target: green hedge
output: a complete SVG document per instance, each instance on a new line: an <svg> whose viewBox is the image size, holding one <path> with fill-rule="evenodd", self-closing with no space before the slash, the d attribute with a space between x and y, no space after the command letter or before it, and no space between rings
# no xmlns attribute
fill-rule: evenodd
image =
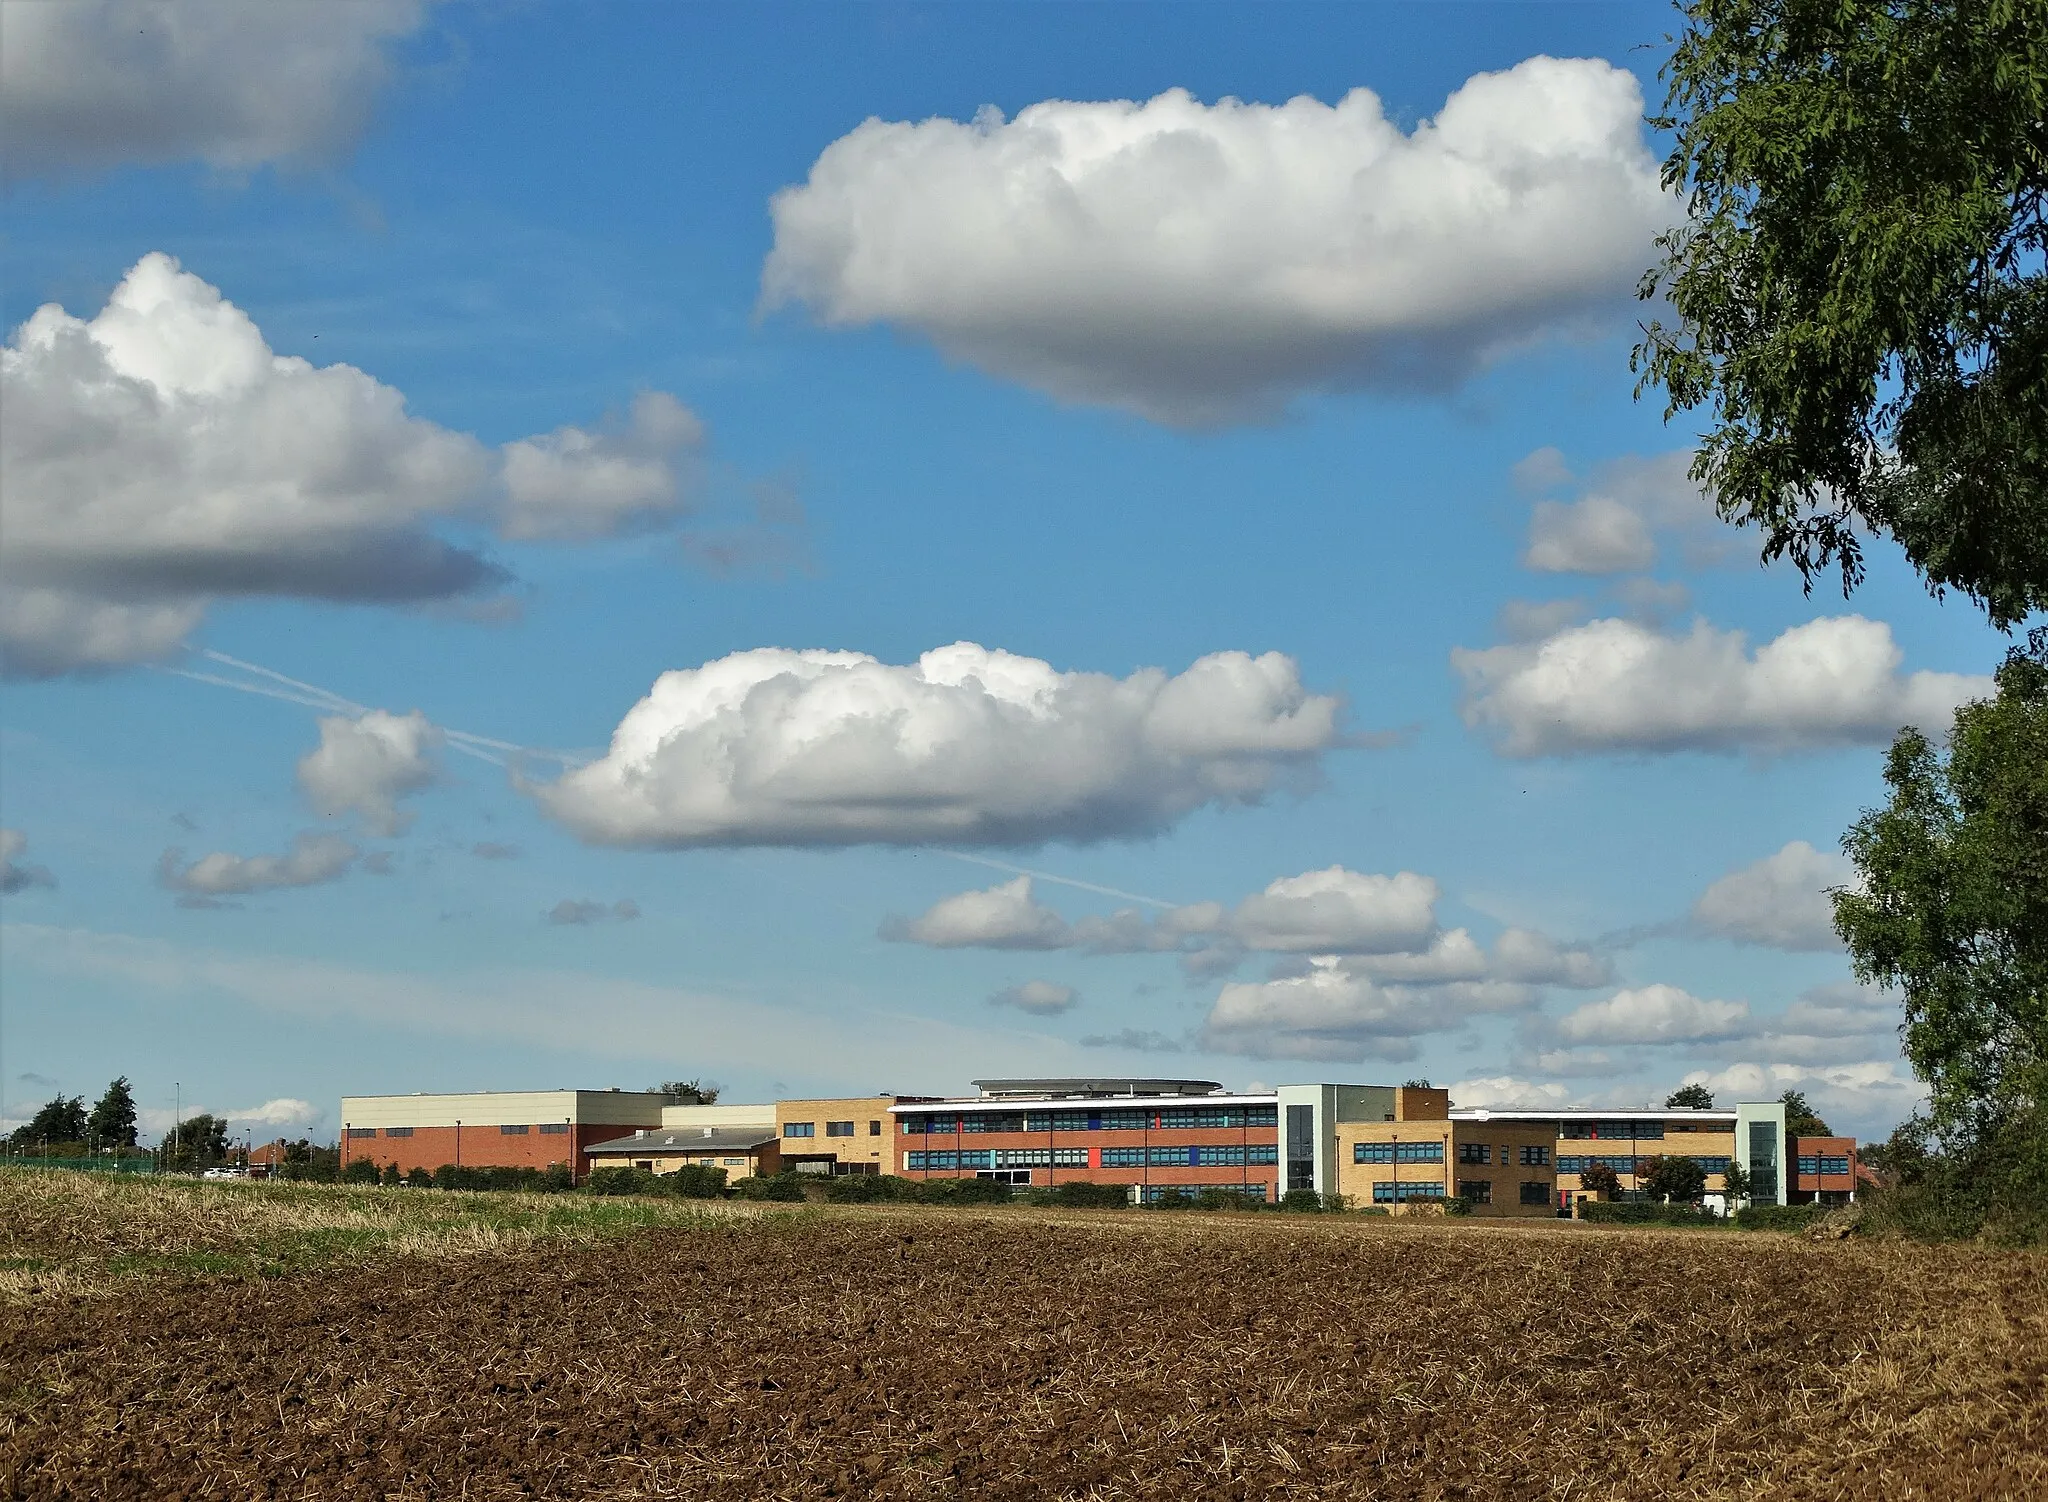
<svg viewBox="0 0 2048 1502"><path fill-rule="evenodd" d="M1581 1200L1579 1204L1580 1218L1593 1223L1619 1224L1724 1227L1727 1221L1708 1210L1691 1205Z"/></svg>
<svg viewBox="0 0 2048 1502"><path fill-rule="evenodd" d="M1763 1230L1795 1233L1802 1232L1831 1213L1832 1207L1820 1205L1785 1205L1766 1204L1748 1206L1737 1211L1733 1218L1739 1228L1746 1231Z"/></svg>

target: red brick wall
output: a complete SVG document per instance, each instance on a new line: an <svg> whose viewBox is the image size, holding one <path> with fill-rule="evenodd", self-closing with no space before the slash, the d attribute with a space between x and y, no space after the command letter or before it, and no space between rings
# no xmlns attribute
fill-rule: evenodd
<svg viewBox="0 0 2048 1502"><path fill-rule="evenodd" d="M1273 1196L1279 1173L1277 1164L1125 1167L1098 1167L1101 1148L1228 1146L1278 1146L1276 1126L1248 1127L1032 1132L916 1133L895 1132L893 1149L883 1171L916 1179L975 1177L976 1170L905 1170L903 1156L905 1152L1088 1147L1091 1151L1091 1167L1032 1168L1030 1181L1036 1186L1081 1181L1125 1185L1228 1185L1240 1183L1263 1187L1269 1199Z"/></svg>
<svg viewBox="0 0 2048 1502"><path fill-rule="evenodd" d="M528 1167L542 1169L574 1158L573 1171L579 1180L589 1173L590 1163L583 1149L633 1133L635 1127L610 1124L577 1124L567 1133L542 1133L534 1122L524 1134L502 1132L498 1126L415 1127L410 1136L392 1137L379 1129L374 1137L344 1136L341 1146L344 1165L365 1157L381 1167L394 1162L402 1173L419 1167L431 1171L452 1163L465 1167Z"/></svg>

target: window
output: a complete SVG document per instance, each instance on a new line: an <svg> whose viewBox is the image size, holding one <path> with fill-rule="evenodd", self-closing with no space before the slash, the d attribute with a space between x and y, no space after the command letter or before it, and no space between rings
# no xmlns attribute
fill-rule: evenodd
<svg viewBox="0 0 2048 1502"><path fill-rule="evenodd" d="M1220 1184L1176 1184L1170 1185L1154 1184L1141 1187L1140 1196L1143 1203L1156 1203L1171 1196L1183 1196L1192 1197L1207 1193L1227 1194L1264 1202L1268 1196L1262 1183L1224 1183Z"/></svg>
<svg viewBox="0 0 2048 1502"><path fill-rule="evenodd" d="M346 1135L352 1139L376 1138L377 1132L375 1128L349 1128Z"/></svg>
<svg viewBox="0 0 2048 1502"><path fill-rule="evenodd" d="M1557 1161L1557 1170L1561 1173L1584 1173L1588 1167L1597 1164L1612 1168L1618 1174L1633 1174L1635 1167L1635 1159L1631 1157L1596 1155L1585 1156L1573 1155L1560 1155Z"/></svg>
<svg viewBox="0 0 2048 1502"><path fill-rule="evenodd" d="M728 1157L721 1160L722 1164L726 1166L744 1166L746 1161L744 1158Z"/></svg>
<svg viewBox="0 0 2048 1502"><path fill-rule="evenodd" d="M501 1124L498 1129L502 1135L527 1135L530 1129L530 1124Z"/></svg>
<svg viewBox="0 0 2048 1502"><path fill-rule="evenodd" d="M1549 1166L1551 1159L1551 1150L1549 1146L1541 1145L1532 1146L1525 1145L1520 1148L1519 1161L1522 1166Z"/></svg>
<svg viewBox="0 0 2048 1502"><path fill-rule="evenodd" d="M1462 1164L1490 1164L1492 1160L1490 1144L1478 1143L1459 1143L1458 1148L1458 1161Z"/></svg>
<svg viewBox="0 0 2048 1502"><path fill-rule="evenodd" d="M541 1134L568 1134L570 1125L566 1122L548 1122L539 1125L538 1130Z"/></svg>
<svg viewBox="0 0 2048 1502"><path fill-rule="evenodd" d="M1354 1144L1354 1163L1443 1163L1443 1146L1440 1142L1359 1142Z"/></svg>
<svg viewBox="0 0 2048 1502"><path fill-rule="evenodd" d="M826 1126L826 1137L852 1137L855 1133L855 1124L851 1119L842 1121L827 1121Z"/></svg>
<svg viewBox="0 0 2048 1502"><path fill-rule="evenodd" d="M1662 1140L1665 1135L1665 1125L1660 1121L1642 1121L1633 1123L1633 1135L1638 1140Z"/></svg>
<svg viewBox="0 0 2048 1502"><path fill-rule="evenodd" d="M1519 1203L1523 1205L1548 1205L1550 1201L1550 1185L1545 1181L1522 1181L1519 1190Z"/></svg>
<svg viewBox="0 0 2048 1502"><path fill-rule="evenodd" d="M388 1138L410 1138L413 1134L413 1127L386 1127L383 1135Z"/></svg>
<svg viewBox="0 0 2048 1502"><path fill-rule="evenodd" d="M1850 1171L1848 1157L1822 1155L1819 1160L1819 1173L1826 1175L1847 1175Z"/></svg>
<svg viewBox="0 0 2048 1502"><path fill-rule="evenodd" d="M906 1154L906 1169L910 1171L945 1171L963 1169L992 1169L994 1154L988 1150L968 1150L964 1151L911 1151Z"/></svg>
<svg viewBox="0 0 2048 1502"><path fill-rule="evenodd" d="M1004 1149L995 1151L995 1167L1000 1168L1029 1168L1042 1167L1065 1168L1085 1168L1089 1166L1087 1148L1042 1148Z"/></svg>
<svg viewBox="0 0 2048 1502"><path fill-rule="evenodd" d="M1461 1180L1458 1185L1459 1197L1469 1204L1491 1205L1492 1180Z"/></svg>
<svg viewBox="0 0 2048 1502"><path fill-rule="evenodd" d="M1100 1129L1110 1131L1148 1129L1152 1123L1149 1112L1134 1110L1106 1110L1100 1113Z"/></svg>
<svg viewBox="0 0 2048 1502"><path fill-rule="evenodd" d="M1374 1183L1372 1196L1374 1204L1390 1204L1425 1198L1436 1199L1443 1198L1443 1184L1439 1182L1403 1182L1379 1181Z"/></svg>
<svg viewBox="0 0 2048 1502"><path fill-rule="evenodd" d="M1285 1184L1287 1189L1314 1189L1314 1108L1306 1105L1288 1105L1286 1115L1286 1153Z"/></svg>
<svg viewBox="0 0 2048 1502"><path fill-rule="evenodd" d="M1818 1156L1802 1155L1797 1158L1797 1173L1806 1176L1816 1175L1820 1172Z"/></svg>
<svg viewBox="0 0 2048 1502"><path fill-rule="evenodd" d="M1020 1113L968 1113L961 1118L961 1130L966 1133L1020 1132L1025 1130L1025 1117Z"/></svg>
<svg viewBox="0 0 2048 1502"><path fill-rule="evenodd" d="M798 1122L793 1121L784 1123L783 1134L784 1138L812 1138L815 1134L815 1125L811 1122Z"/></svg>
<svg viewBox="0 0 2048 1502"><path fill-rule="evenodd" d="M873 1136L881 1136L882 1126L880 1120L870 1120L868 1135Z"/></svg>
<svg viewBox="0 0 2048 1502"><path fill-rule="evenodd" d="M1250 1145L1226 1144L1201 1146L1194 1149L1196 1166L1272 1165L1277 1163L1277 1145Z"/></svg>

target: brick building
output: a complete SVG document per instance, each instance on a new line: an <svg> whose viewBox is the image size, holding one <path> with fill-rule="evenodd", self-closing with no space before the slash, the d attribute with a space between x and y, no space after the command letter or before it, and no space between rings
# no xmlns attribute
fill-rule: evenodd
<svg viewBox="0 0 2048 1502"><path fill-rule="evenodd" d="M610 1089L343 1097L342 1167L362 1158L406 1172L418 1167L432 1171L442 1166L547 1168L567 1164L579 1181L589 1173L588 1147L663 1124L664 1098L658 1093Z"/></svg>

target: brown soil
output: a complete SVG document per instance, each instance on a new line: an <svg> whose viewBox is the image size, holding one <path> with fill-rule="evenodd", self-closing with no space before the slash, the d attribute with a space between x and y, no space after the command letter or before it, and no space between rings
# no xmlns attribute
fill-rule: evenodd
<svg viewBox="0 0 2048 1502"><path fill-rule="evenodd" d="M460 1259L411 1258L266 1281L175 1280L0 1309L0 1495L24 1498L740 1498L1593 1498L2048 1498L2048 1263L2038 1256L1725 1234L1563 1233L1231 1217L1099 1217L882 1211L646 1232L605 1247L553 1246Z"/></svg>

